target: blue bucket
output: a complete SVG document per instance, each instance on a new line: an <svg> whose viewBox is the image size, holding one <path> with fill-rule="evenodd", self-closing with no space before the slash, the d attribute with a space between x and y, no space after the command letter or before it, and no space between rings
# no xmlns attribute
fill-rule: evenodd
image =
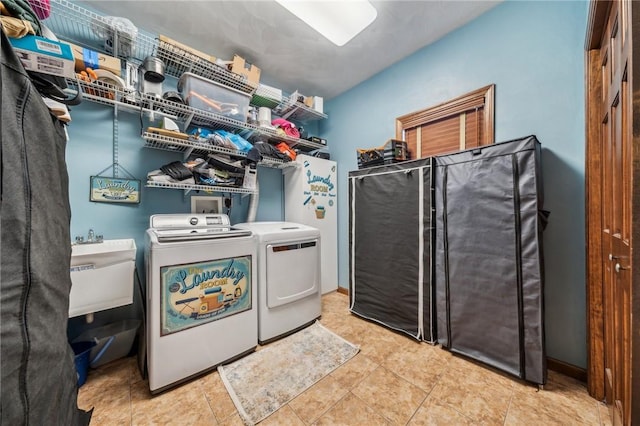
<svg viewBox="0 0 640 426"><path fill-rule="evenodd" d="M79 341L71 344L75 357L75 365L78 379L77 384L80 388L86 381L89 367L90 351L96 344L95 342L87 341Z"/></svg>

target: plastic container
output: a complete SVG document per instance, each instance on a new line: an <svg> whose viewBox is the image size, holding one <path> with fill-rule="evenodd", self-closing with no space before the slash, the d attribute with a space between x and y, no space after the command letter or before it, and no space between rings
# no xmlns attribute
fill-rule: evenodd
<svg viewBox="0 0 640 426"><path fill-rule="evenodd" d="M90 367L95 368L115 360L126 356L130 351L138 328L141 322L140 320L123 320L85 331L72 342L76 343L87 342L87 341L95 343L95 346L91 349L89 357L89 363Z"/></svg>
<svg viewBox="0 0 640 426"><path fill-rule="evenodd" d="M90 352L92 348L97 344L91 341L77 341L79 342L72 343L71 346L75 356L74 360L77 373L77 384L79 388L86 382L87 376L90 360Z"/></svg>
<svg viewBox="0 0 640 426"><path fill-rule="evenodd" d="M184 72L179 80L177 87L186 104L192 107L217 114L246 123L249 105L251 95L223 85L217 82L206 79L189 72ZM194 121L197 121L197 117L194 117Z"/></svg>

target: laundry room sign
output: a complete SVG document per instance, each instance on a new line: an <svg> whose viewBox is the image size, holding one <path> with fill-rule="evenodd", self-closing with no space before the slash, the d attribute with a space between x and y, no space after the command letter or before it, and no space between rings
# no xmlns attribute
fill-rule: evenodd
<svg viewBox="0 0 640 426"><path fill-rule="evenodd" d="M119 203L140 203L140 180L108 177L100 176L90 176L90 201L96 202Z"/></svg>
<svg viewBox="0 0 640 426"><path fill-rule="evenodd" d="M221 319L228 316L252 309L252 283L251 256L236 257L202 262L161 267L161 295L162 301L161 314L161 335L166 335Z"/></svg>

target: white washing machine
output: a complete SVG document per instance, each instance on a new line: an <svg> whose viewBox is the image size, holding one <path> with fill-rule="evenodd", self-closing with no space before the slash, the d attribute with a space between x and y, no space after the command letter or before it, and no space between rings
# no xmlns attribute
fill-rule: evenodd
<svg viewBox="0 0 640 426"><path fill-rule="evenodd" d="M166 214L150 216L150 227L146 233L145 258L147 274L147 355L150 391L156 393L226 362L243 356L253 351L257 345L257 305L256 282L257 261L255 240L250 231L231 227L228 216L219 214Z"/></svg>
<svg viewBox="0 0 640 426"><path fill-rule="evenodd" d="M237 228L250 230L257 238L258 250L258 339L260 343L265 343L284 336L307 326L321 316L321 295L320 230L309 226L290 222L251 222L233 225Z"/></svg>

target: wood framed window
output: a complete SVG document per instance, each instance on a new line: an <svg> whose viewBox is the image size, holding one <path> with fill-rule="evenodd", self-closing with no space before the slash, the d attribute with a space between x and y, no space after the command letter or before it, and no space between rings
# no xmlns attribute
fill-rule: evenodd
<svg viewBox="0 0 640 426"><path fill-rule="evenodd" d="M396 139L405 140L412 157L416 159L475 147L494 143L494 99L495 85L492 84L430 108L405 115L396 119Z"/></svg>

